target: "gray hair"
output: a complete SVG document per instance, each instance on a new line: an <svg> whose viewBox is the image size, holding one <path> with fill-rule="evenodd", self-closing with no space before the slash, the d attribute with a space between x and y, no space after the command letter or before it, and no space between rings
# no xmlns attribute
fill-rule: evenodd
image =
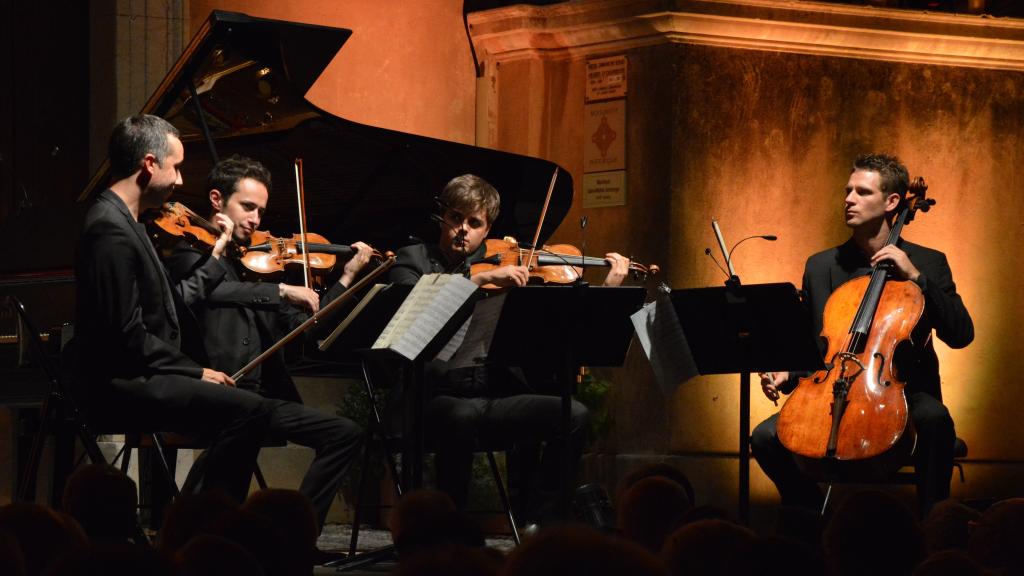
<svg viewBox="0 0 1024 576"><path fill-rule="evenodd" d="M123 119L114 128L109 141L108 153L113 176L118 179L127 177L136 171L147 154L153 154L161 165L169 153L167 134L179 137L179 131L167 121L159 117L151 115L137 115Z"/></svg>

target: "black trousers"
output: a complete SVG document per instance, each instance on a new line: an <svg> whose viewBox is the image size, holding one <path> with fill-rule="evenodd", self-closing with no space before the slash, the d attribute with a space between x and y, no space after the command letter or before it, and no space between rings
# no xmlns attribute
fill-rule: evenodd
<svg viewBox="0 0 1024 576"><path fill-rule="evenodd" d="M913 455L919 512L924 517L934 504L949 497L954 454L955 434L954 425L948 410L939 400L928 394L918 392L907 395L909 415L917 432L917 443ZM822 504L823 495L816 481L804 475L798 467L795 458L779 441L776 428L778 413L756 426L751 436L751 448L753 456L766 474L775 484L780 494L783 505L804 507L818 510Z"/></svg>
<svg viewBox="0 0 1024 576"><path fill-rule="evenodd" d="M281 438L293 443L314 449L315 456L300 485L299 492L306 496L312 503L317 517L318 527L322 529L332 502L351 463L358 456L363 437L362 429L348 418L328 414L300 403L281 400L267 400L271 407L270 433L272 437Z"/></svg>
<svg viewBox="0 0 1024 576"><path fill-rule="evenodd" d="M221 490L239 502L245 501L258 452L268 431L271 413L269 405L259 395L239 389L177 375L158 375L149 378L115 379L86 391L77 390L76 396L84 407L91 423L101 432L174 432L198 437L206 443L204 475L198 490Z"/></svg>
<svg viewBox="0 0 1024 576"><path fill-rule="evenodd" d="M471 474L474 450L515 448L516 457L510 463L510 489L516 496L516 509L524 521L540 521L554 513L561 484L561 471L564 460L564 443L559 437L561 429L561 397L537 394L522 394L499 398L466 398L444 395L435 397L428 402L425 412L425 424L429 448L434 449L438 488L450 495L461 509L465 506ZM585 441L585 427L589 414L585 405L573 400L571 410L570 439L573 461L578 463Z"/></svg>
<svg viewBox="0 0 1024 576"><path fill-rule="evenodd" d="M309 499L316 515L318 529L322 530L331 505L349 467L358 454L363 438L362 429L347 418L331 415L298 402L273 399L263 400L270 409L268 437L277 440L283 440L314 449L315 455L299 487L299 492ZM184 491L194 491L207 470L206 451L196 461L185 484Z"/></svg>

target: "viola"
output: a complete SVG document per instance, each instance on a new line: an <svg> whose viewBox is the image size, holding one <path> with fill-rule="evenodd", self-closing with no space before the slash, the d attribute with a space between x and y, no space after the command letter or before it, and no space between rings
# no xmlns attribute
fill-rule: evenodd
<svg viewBox="0 0 1024 576"><path fill-rule="evenodd" d="M221 234L219 227L198 215L183 204L175 202L168 202L161 207L160 211L148 216L146 220L147 226L158 246L169 248L183 240L194 248L201 250L211 250Z"/></svg>
<svg viewBox="0 0 1024 576"><path fill-rule="evenodd" d="M890 262L882 262L874 267L871 275L852 279L838 287L827 300L824 311L822 337L827 340L826 369L801 379L783 407L777 424L779 439L786 448L801 457L804 466L824 463L833 467L841 461L846 468L864 465L862 472L884 472L895 462L900 462L913 446L915 435L912 425L908 426L908 408L904 391L905 381L900 378L898 360L904 348L910 345L911 333L924 312L925 302L920 288L914 282L889 278ZM926 212L935 201L924 197L928 186L918 177L911 185L905 202L890 232L886 245L896 244L904 225L912 220L916 211Z"/></svg>
<svg viewBox="0 0 1024 576"><path fill-rule="evenodd" d="M536 250L521 248L515 238L507 237L503 239L487 239L485 257L471 262L470 271L471 275L509 265L529 267L531 282L565 284L574 282L581 277L584 267L608 267L612 264L604 258L584 256L578 248L569 244L546 245ZM629 270L639 279L658 273L659 267L653 264L646 266L630 261ZM498 287L490 284L482 286L485 289L493 289Z"/></svg>

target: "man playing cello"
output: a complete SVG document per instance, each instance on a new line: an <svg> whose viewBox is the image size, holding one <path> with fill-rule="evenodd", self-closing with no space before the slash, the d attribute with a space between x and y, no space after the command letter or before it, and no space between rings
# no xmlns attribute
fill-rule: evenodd
<svg viewBox="0 0 1024 576"><path fill-rule="evenodd" d="M814 320L816 335L822 331L825 305L833 291L848 280L871 273L873 267L882 262L891 262L891 275L897 279L914 282L920 287L925 303L924 313L912 334L913 351L904 389L911 420L917 432L917 444L913 455L920 513L925 514L935 502L948 498L954 453L955 436L953 422L946 407L942 404L938 362L931 337L933 332L952 348L964 348L974 339L973 323L956 289L945 255L938 251L901 240L896 245L886 245L897 212L906 196L909 183L908 170L894 157L881 154L859 156L855 161L845 191L845 222L852 232L850 239L841 245L811 256L806 263L803 282ZM763 470L775 484L785 505L819 508L823 498L816 481L801 473L794 456L778 441L777 413L756 427L751 438L752 453ZM761 375L762 390L769 399L777 400L780 393L790 393L803 375L776 372Z"/></svg>

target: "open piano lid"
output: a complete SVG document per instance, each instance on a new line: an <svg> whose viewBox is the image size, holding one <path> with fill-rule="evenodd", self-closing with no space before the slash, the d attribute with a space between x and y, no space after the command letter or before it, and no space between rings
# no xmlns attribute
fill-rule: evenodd
<svg viewBox="0 0 1024 576"><path fill-rule="evenodd" d="M204 214L208 205L203 186L212 164L211 147L220 159L236 153L258 159L272 172L273 190L261 228L285 237L299 231L293 159L303 159L307 228L338 244L364 240L379 249L395 249L411 242L410 237L435 242L438 228L428 217L439 210L434 200L448 180L460 174L475 173L494 185L501 194L501 213L491 230L491 237L511 235L526 243L532 239L555 164L544 160L363 125L334 116L309 103L304 96L351 34L351 30L250 17L244 14L214 11L141 111L163 117L179 129L187 152L182 172L184 185L173 198ZM561 169L539 240L544 243L568 212L573 196L571 175ZM78 199L83 200L102 190L110 180L109 166L106 160ZM201 119L192 93L197 94L202 112ZM210 140L204 139L203 120L208 128Z"/></svg>

